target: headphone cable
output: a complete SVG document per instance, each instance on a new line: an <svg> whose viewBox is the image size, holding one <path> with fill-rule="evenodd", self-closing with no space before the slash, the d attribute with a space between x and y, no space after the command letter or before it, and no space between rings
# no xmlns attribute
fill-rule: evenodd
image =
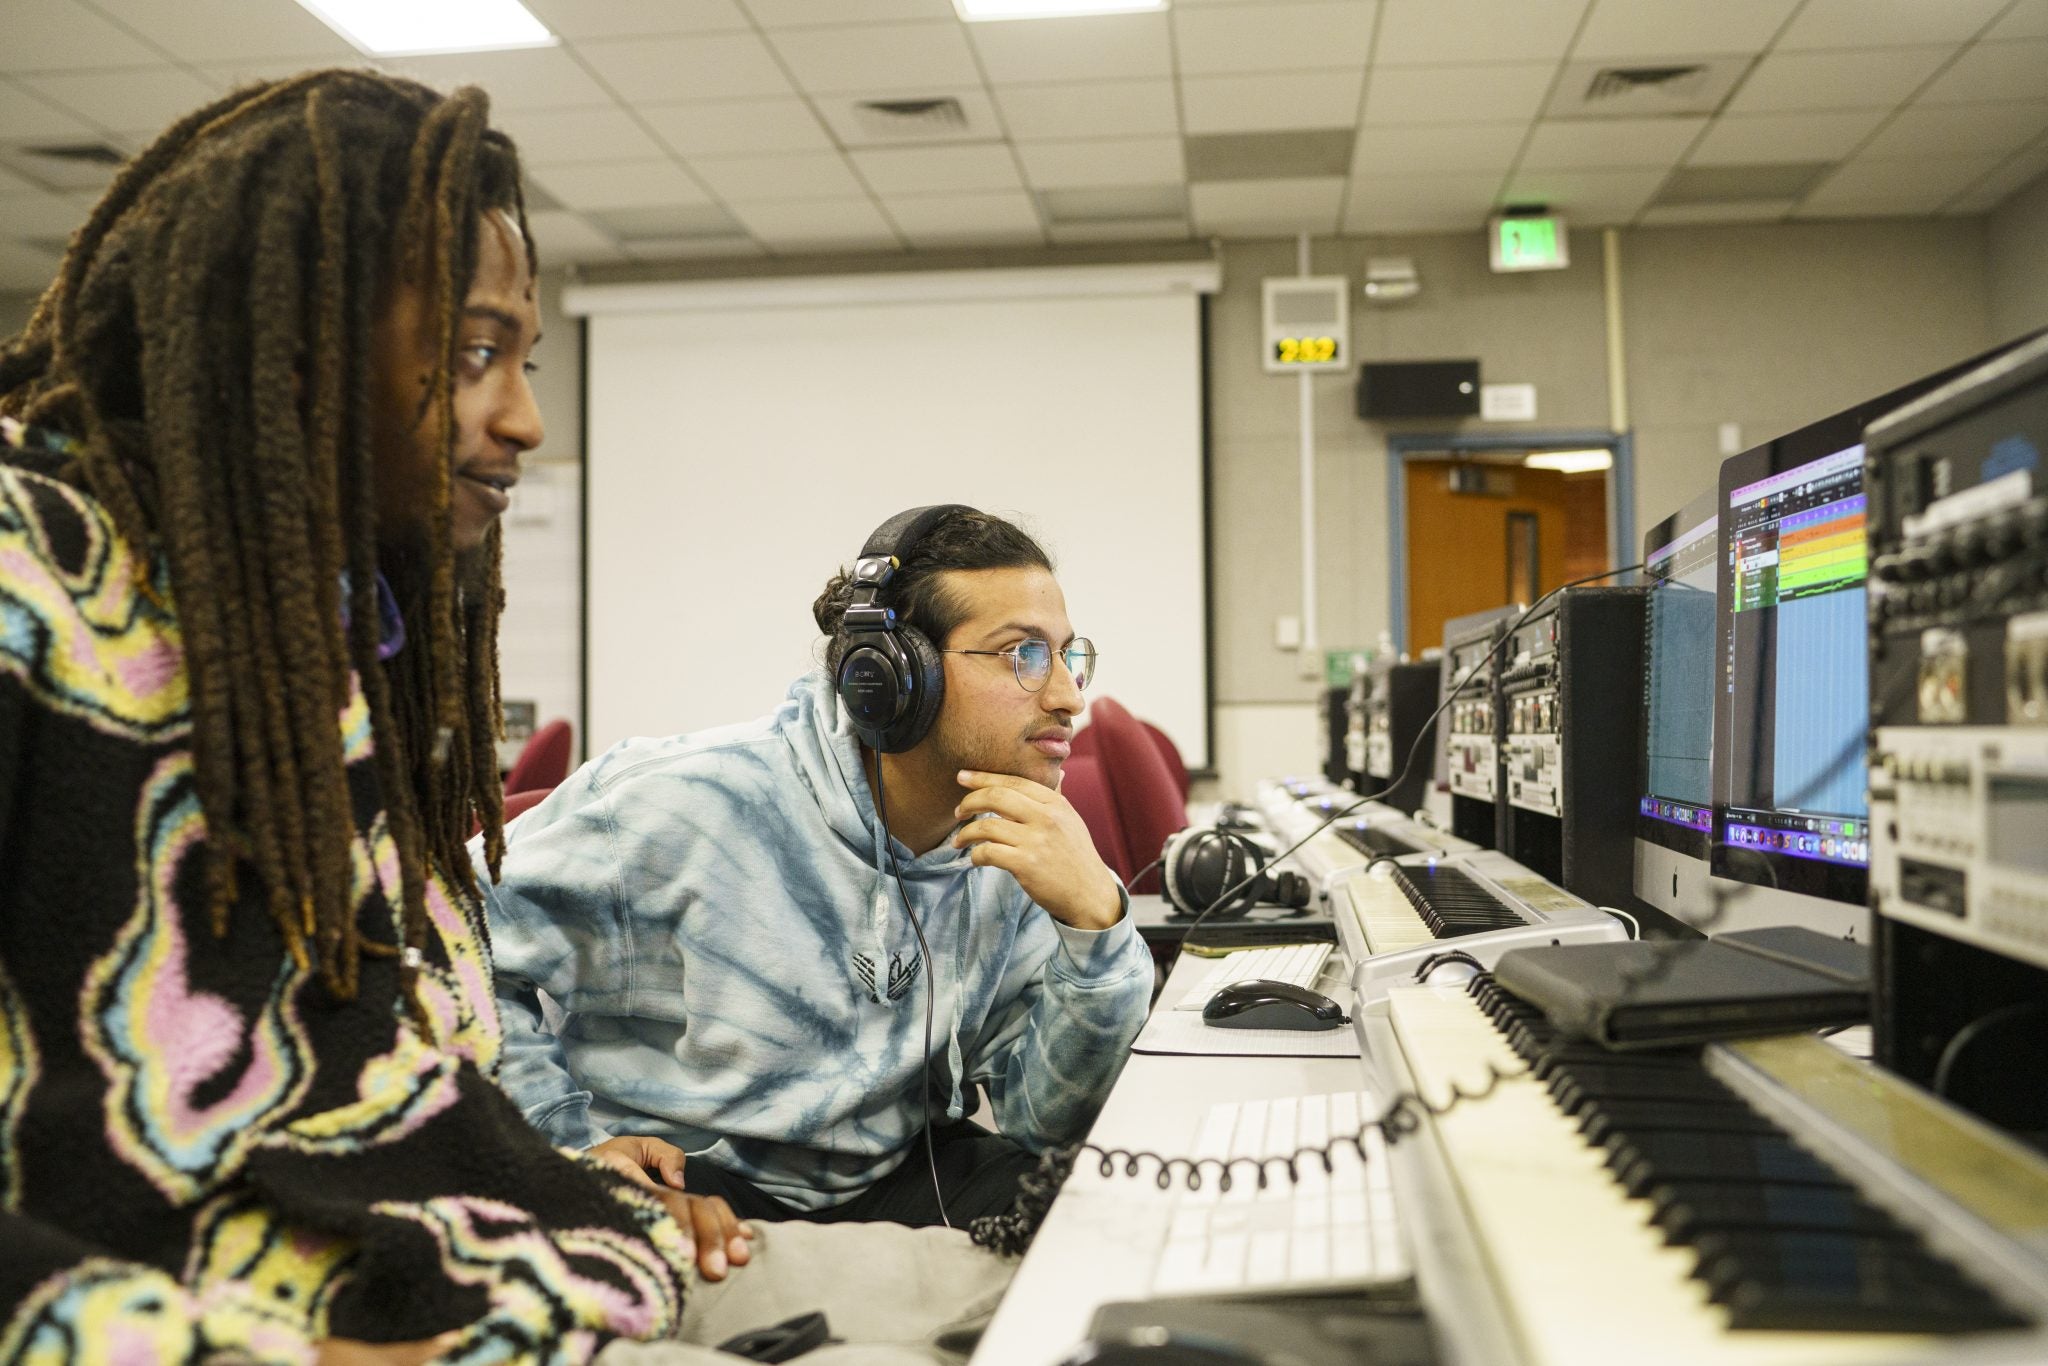
<svg viewBox="0 0 2048 1366"><path fill-rule="evenodd" d="M894 848L894 838L887 826L882 751L875 749L875 790L878 818L882 825L882 836L901 901L915 933L926 976L926 1001L924 1039L924 1084L922 1088L924 1142L933 1191L943 1226L953 1228L947 1211L937 1167L931 1120L931 1063L936 979L932 955L919 919L911 905Z"/></svg>

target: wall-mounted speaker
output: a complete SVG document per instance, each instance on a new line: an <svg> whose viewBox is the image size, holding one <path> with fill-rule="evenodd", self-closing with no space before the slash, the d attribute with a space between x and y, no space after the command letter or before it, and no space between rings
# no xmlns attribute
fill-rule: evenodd
<svg viewBox="0 0 2048 1366"><path fill-rule="evenodd" d="M1436 361L1368 363L1361 367L1356 393L1358 416L1368 420L1477 416L1481 409L1480 368L1478 360L1444 360Z"/></svg>

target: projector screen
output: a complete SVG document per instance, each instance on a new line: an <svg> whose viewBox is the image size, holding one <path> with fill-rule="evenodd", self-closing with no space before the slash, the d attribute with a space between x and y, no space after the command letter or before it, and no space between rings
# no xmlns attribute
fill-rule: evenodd
<svg viewBox="0 0 2048 1366"><path fill-rule="evenodd" d="M1075 630L1093 639L1101 657L1091 696L1110 695L1172 736L1191 769L1209 765L1200 292L1216 287L1213 262L1150 266L571 287L564 306L587 317L587 738L592 755L628 736L672 734L754 718L775 709L793 680L823 659L810 605L835 570L852 562L873 527L906 506L958 501L1017 520L1051 552Z"/></svg>

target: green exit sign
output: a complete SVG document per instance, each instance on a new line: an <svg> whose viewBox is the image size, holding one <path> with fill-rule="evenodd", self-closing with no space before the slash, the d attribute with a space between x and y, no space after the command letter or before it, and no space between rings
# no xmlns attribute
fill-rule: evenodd
<svg viewBox="0 0 2048 1366"><path fill-rule="evenodd" d="M1498 216L1489 221L1491 268L1497 272L1561 269L1569 264L1567 228L1562 218L1556 215L1515 214Z"/></svg>

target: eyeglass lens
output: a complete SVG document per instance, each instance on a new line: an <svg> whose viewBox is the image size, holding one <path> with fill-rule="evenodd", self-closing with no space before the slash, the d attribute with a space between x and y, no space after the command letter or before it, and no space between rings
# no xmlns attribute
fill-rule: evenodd
<svg viewBox="0 0 2048 1366"><path fill-rule="evenodd" d="M1039 691L1050 675L1053 650L1047 641L1034 639L1022 642L1015 648L1014 661L1018 681L1029 691ZM1078 691L1085 689L1091 678L1096 655L1091 641L1077 637L1061 654Z"/></svg>

